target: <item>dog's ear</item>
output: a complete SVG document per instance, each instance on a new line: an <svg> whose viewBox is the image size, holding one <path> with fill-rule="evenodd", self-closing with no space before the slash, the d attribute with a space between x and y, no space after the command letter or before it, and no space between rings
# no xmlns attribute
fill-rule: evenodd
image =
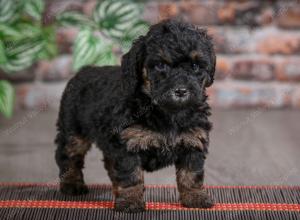
<svg viewBox="0 0 300 220"><path fill-rule="evenodd" d="M216 56L213 46L213 44L210 49L210 58L211 62L208 74L209 74L209 76L207 80L206 81L206 87L208 87L212 85L214 80L215 71L216 65Z"/></svg>
<svg viewBox="0 0 300 220"><path fill-rule="evenodd" d="M209 56L210 64L209 62L209 67L207 70L208 76L206 79L206 87L208 87L212 85L214 80L215 71L216 65L216 55L213 43L213 40L211 36L209 35L208 35L207 31L202 29L202 31L201 33L204 38L205 40L206 38L206 44Z"/></svg>
<svg viewBox="0 0 300 220"><path fill-rule="evenodd" d="M208 75L207 76L205 80L206 80L205 87L208 87L212 85L214 80L215 71L216 65L216 56L212 38L208 33L206 29L200 28L193 26L191 28L192 30L196 30L202 40L203 44L205 45L205 49L208 51L209 57L210 63L209 61L209 66L207 70Z"/></svg>
<svg viewBox="0 0 300 220"><path fill-rule="evenodd" d="M132 94L134 93L136 88L137 88L138 82L142 75L143 64L145 55L145 38L146 37L142 36L136 40L134 41L132 46L130 50L124 55L123 55L121 64L122 74L122 84L123 88L127 93Z"/></svg>

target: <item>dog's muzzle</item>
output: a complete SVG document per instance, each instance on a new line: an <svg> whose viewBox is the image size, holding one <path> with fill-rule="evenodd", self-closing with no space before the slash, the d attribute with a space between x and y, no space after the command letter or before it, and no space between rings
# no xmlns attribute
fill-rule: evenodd
<svg viewBox="0 0 300 220"><path fill-rule="evenodd" d="M173 91L171 96L174 101L177 102L184 102L189 99L190 95L190 94L189 90L185 87L184 86L180 86L180 87L175 88Z"/></svg>

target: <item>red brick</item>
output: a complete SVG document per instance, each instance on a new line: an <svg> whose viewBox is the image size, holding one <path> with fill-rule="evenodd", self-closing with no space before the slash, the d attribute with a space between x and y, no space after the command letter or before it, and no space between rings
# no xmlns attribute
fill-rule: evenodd
<svg viewBox="0 0 300 220"><path fill-rule="evenodd" d="M223 79L227 77L228 77L229 74L232 67L231 66L232 60L229 58L225 56L217 56L216 69L215 78L218 79Z"/></svg>
<svg viewBox="0 0 300 220"><path fill-rule="evenodd" d="M235 6L236 4L232 2L232 3L227 4L220 8L218 12L218 16L221 22L224 23L234 23L234 22L236 18L236 8Z"/></svg>
<svg viewBox="0 0 300 220"><path fill-rule="evenodd" d="M300 32L294 32L280 31L276 30L278 31L272 31L269 33L264 33L263 37L261 35L261 39L257 39L257 51L261 53L270 54L293 54L300 53Z"/></svg>
<svg viewBox="0 0 300 220"><path fill-rule="evenodd" d="M178 8L178 7L176 3L169 2L171 3L163 3L159 4L159 15L160 20L169 18L177 16L179 11Z"/></svg>
<svg viewBox="0 0 300 220"><path fill-rule="evenodd" d="M71 53L71 50L73 43L74 42L79 31L78 28L74 28L70 27L66 28L59 28L57 31L56 36L56 40L58 47L60 53Z"/></svg>
<svg viewBox="0 0 300 220"><path fill-rule="evenodd" d="M277 64L276 71L276 75L278 80L287 81L300 81L300 56L296 56L298 57L285 57L280 60Z"/></svg>
<svg viewBox="0 0 300 220"><path fill-rule="evenodd" d="M38 79L45 81L51 81L51 82L55 81L59 81L70 78L72 75L72 67L71 69L72 63L72 57L69 55L64 55L56 58L50 61L40 61L37 66L36 71Z"/></svg>
<svg viewBox="0 0 300 220"><path fill-rule="evenodd" d="M249 80L260 80L265 81L274 79L274 75L275 65L272 60L267 57L263 57L255 55L253 56L247 56L239 58L236 59L233 63L231 71L231 76L236 79Z"/></svg>
<svg viewBox="0 0 300 220"><path fill-rule="evenodd" d="M210 1L181 1L179 4L180 11L182 16L183 16L190 22L197 25L214 25L219 23L218 12L218 11L220 7L221 6L219 2L212 0Z"/></svg>
<svg viewBox="0 0 300 220"><path fill-rule="evenodd" d="M279 9L276 14L275 13L277 23L280 27L287 28L300 28L300 3L299 1L297 5L295 2L291 2L288 4L281 3L278 7Z"/></svg>
<svg viewBox="0 0 300 220"><path fill-rule="evenodd" d="M225 54L246 53L251 52L253 47L252 45L253 43L253 37L249 29L245 28L241 28L221 27L214 27L212 26L207 28L208 29L208 33L212 36L215 47L217 52L220 53Z"/></svg>
<svg viewBox="0 0 300 220"><path fill-rule="evenodd" d="M263 4L260 2L255 1L251 1L239 2L234 1L226 3L219 9L218 14L219 23L224 24L246 25L254 26L259 25L262 19L260 18L262 9L263 9Z"/></svg>
<svg viewBox="0 0 300 220"><path fill-rule="evenodd" d="M254 26L271 22L272 20L270 14L272 15L271 7L267 7L269 4L263 4L257 1L239 2L235 1L225 2L213 0L209 1L198 1L193 0L189 1L181 1L178 3L178 7L176 7L176 2L160 3L160 9L161 17L164 18L179 15L184 17L188 21L197 25L211 25L224 24L243 25L247 25Z"/></svg>
<svg viewBox="0 0 300 220"><path fill-rule="evenodd" d="M94 9L97 4L97 1L95 0L90 0L86 2L82 5L82 9L83 13L89 16L92 16Z"/></svg>
<svg viewBox="0 0 300 220"><path fill-rule="evenodd" d="M290 84L283 84L275 82L265 83L240 81L230 80L224 81L216 81L213 85L209 90L210 99L209 100L211 105L216 107L229 108L259 107L266 108L277 108L290 107L292 103L292 96L294 91L296 87Z"/></svg>
<svg viewBox="0 0 300 220"><path fill-rule="evenodd" d="M300 109L300 88L298 87L293 94L292 101L292 105L295 109L296 108Z"/></svg>
<svg viewBox="0 0 300 220"><path fill-rule="evenodd" d="M34 65L24 70L11 74L12 73L7 73L3 72L0 68L0 80L8 80L15 83L28 82L30 82L34 80L35 78L35 65Z"/></svg>
<svg viewBox="0 0 300 220"><path fill-rule="evenodd" d="M261 14L257 20L260 25L268 25L272 23L273 21L274 23L274 11L272 7L267 7L262 10Z"/></svg>
<svg viewBox="0 0 300 220"><path fill-rule="evenodd" d="M157 2L151 2L153 1L146 3L145 6L143 15L143 19L144 19L152 24L157 23L158 23L160 15L159 14L159 6Z"/></svg>
<svg viewBox="0 0 300 220"><path fill-rule="evenodd" d="M226 46L226 41L227 41L226 37L223 32L222 29L214 27L209 27L207 28L208 34L212 37L214 44L214 46L216 50L216 52L221 53L227 52L226 51L227 47Z"/></svg>
<svg viewBox="0 0 300 220"><path fill-rule="evenodd" d="M17 108L30 109L42 108L46 108L45 110L49 108L55 109L58 110L59 105L62 93L65 87L66 83L67 82L61 82L59 83L46 83L48 84L42 83L27 83L21 84L16 86L16 97L17 95L16 106Z"/></svg>

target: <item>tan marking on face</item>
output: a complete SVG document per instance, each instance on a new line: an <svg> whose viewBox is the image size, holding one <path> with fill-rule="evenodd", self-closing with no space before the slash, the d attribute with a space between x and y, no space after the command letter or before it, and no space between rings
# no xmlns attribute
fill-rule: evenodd
<svg viewBox="0 0 300 220"><path fill-rule="evenodd" d="M194 50L190 53L190 55L191 59L195 61L201 58L201 55L198 51Z"/></svg>
<svg viewBox="0 0 300 220"><path fill-rule="evenodd" d="M144 66L142 75L143 77L143 87L145 92L148 93L150 92L151 88L151 83L148 77L148 75L147 70Z"/></svg>
<svg viewBox="0 0 300 220"><path fill-rule="evenodd" d="M159 55L162 60L167 63L170 64L172 63L172 61L170 57L166 55L162 49L159 50Z"/></svg>

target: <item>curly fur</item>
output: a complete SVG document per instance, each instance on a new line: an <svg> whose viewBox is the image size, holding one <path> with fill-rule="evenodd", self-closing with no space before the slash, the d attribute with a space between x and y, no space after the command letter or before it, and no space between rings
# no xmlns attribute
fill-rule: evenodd
<svg viewBox="0 0 300 220"><path fill-rule="evenodd" d="M212 203L202 188L204 162L209 140L208 134L211 129L211 124L208 120L210 109L206 101L207 97L205 89L213 83L216 59L212 43L205 30L197 28L189 24L173 20L166 20L152 26L147 34L138 38L133 44L129 52L123 56L121 66L91 67L84 67L70 80L63 94L57 124L56 149L56 160L60 169L61 185L61 191L68 194L80 194L88 192L83 180L82 170L84 161L84 155L91 143L95 143L103 151L105 167L113 184L116 201L115 205L117 210L131 212L144 210L143 194L141 190L143 186L143 179L142 170L153 171L172 164L176 164L177 172L177 180L182 203L189 207L210 207ZM200 176L194 174L201 172Z"/></svg>

